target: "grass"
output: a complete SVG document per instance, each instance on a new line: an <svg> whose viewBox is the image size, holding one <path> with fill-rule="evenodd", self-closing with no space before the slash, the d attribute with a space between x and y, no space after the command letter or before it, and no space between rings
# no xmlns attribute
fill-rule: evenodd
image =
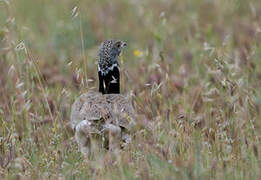
<svg viewBox="0 0 261 180"><path fill-rule="evenodd" d="M260 113L261 93L261 1L257 0L246 1L242 0L218 0L208 1L204 0L186 1L171 0L159 1L153 0L135 1L106 0L102 1L61 1L4 0L0 2L0 173L1 179L149 179L261 179L260 143L261 133L261 117ZM98 46L103 40L112 38L127 40L128 46L120 59L121 71L121 89L124 94L131 94L138 116L138 125L133 137L133 142L127 149L113 152L101 152L87 162L80 153L71 131L67 126L70 118L70 107L76 97L90 89L97 89L98 83L96 62Z"/></svg>

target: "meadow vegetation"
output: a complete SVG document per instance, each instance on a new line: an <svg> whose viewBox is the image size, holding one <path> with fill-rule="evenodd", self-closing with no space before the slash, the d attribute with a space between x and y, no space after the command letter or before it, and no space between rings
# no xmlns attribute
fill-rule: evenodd
<svg viewBox="0 0 261 180"><path fill-rule="evenodd" d="M81 1L27 0L0 0L0 179L159 179L261 179L261 116L260 112L261 100L261 0L181 0L128 0ZM137 125L132 144L123 150L101 151L87 161L79 151L73 136L73 130L68 127L71 105L79 95L91 89L98 90L97 65L97 53L99 44L106 39L123 39L129 44L120 58L121 74L121 93L130 95L138 115Z"/></svg>

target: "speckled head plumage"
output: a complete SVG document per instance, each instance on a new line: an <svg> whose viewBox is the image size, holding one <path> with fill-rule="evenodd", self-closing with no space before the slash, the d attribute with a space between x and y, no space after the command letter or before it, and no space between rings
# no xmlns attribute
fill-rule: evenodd
<svg viewBox="0 0 261 180"><path fill-rule="evenodd" d="M126 47L127 44L124 42L120 40L106 40L101 44L98 55L98 70L104 75L105 75L110 71L108 70L112 70L114 66L118 66L118 57L124 47Z"/></svg>
<svg viewBox="0 0 261 180"><path fill-rule="evenodd" d="M119 94L120 92L120 74L119 69L118 58L123 48L127 46L128 45L124 42L120 40L106 40L101 44L98 55L99 56L98 65L99 85L99 91L104 94Z"/></svg>

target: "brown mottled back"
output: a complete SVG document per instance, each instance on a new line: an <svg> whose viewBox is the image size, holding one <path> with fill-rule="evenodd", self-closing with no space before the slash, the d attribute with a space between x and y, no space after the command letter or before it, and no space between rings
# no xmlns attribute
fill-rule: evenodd
<svg viewBox="0 0 261 180"><path fill-rule="evenodd" d="M107 94L103 95L100 93L94 92L90 92L81 95L75 102L72 107L71 118L71 124L74 129L78 123L84 120L93 121L104 121L105 123L109 123L125 128L129 130L134 126L135 122L135 115L134 110L131 103L128 98L122 95L118 94Z"/></svg>

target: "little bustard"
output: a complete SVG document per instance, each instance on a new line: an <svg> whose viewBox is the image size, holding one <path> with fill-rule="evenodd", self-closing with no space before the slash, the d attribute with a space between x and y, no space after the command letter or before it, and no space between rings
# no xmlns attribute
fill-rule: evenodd
<svg viewBox="0 0 261 180"><path fill-rule="evenodd" d="M124 47L128 44L119 40L106 40L101 44L98 55L99 92L90 92L83 94L78 98L76 100L72 106L71 115L71 124L73 129L75 129L75 137L81 151L87 158L93 143L93 137L100 137L101 144L106 148L114 148L112 141L117 142L121 141L122 144L128 144L131 140L130 132L135 124L135 111L128 97L120 94L120 75L118 59L119 55Z"/></svg>

